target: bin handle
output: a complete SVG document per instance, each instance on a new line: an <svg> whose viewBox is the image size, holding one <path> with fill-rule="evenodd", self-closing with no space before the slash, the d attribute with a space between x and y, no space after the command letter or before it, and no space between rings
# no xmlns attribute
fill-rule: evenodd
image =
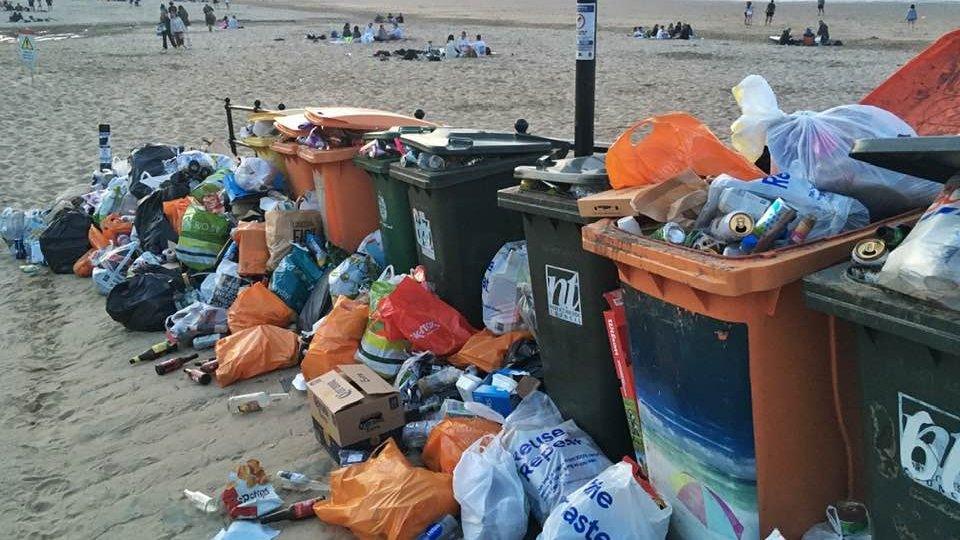
<svg viewBox="0 0 960 540"><path fill-rule="evenodd" d="M452 137L448 137L448 142L447 147L450 149L458 148L467 149L471 148L473 146L473 142L471 139L462 137L450 136Z"/></svg>

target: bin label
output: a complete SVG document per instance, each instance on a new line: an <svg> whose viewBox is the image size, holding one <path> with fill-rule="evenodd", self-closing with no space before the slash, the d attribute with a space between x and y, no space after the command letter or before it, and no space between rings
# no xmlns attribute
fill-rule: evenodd
<svg viewBox="0 0 960 540"><path fill-rule="evenodd" d="M582 316L579 272L550 265L545 265L545 272L547 292L548 315L578 325L582 325Z"/></svg>
<svg viewBox="0 0 960 540"><path fill-rule="evenodd" d="M388 212L386 203L385 199L382 194L377 193L377 201L379 214L381 225L387 228L392 228L387 226L389 221L388 218Z"/></svg>
<svg viewBox="0 0 960 540"><path fill-rule="evenodd" d="M436 261L434 246L430 221L426 216L424 212L413 207L412 212L413 220L417 242L422 254L432 260Z"/></svg>
<svg viewBox="0 0 960 540"><path fill-rule="evenodd" d="M596 36L596 3L577 3L577 49L576 60L595 60Z"/></svg>
<svg viewBox="0 0 960 540"><path fill-rule="evenodd" d="M921 485L938 492L950 500L960 503L960 416L949 412L902 393L898 393L899 405L900 464L906 476Z"/></svg>

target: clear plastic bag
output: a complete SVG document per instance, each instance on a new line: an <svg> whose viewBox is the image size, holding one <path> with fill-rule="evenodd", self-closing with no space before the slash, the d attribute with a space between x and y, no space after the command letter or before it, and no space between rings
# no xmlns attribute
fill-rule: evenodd
<svg viewBox="0 0 960 540"><path fill-rule="evenodd" d="M263 159L252 157L243 157L234 176L235 181L238 186L243 189L252 192L263 191L269 189L272 185L277 172L273 165L268 161Z"/></svg>
<svg viewBox="0 0 960 540"><path fill-rule="evenodd" d="M771 88L759 76L750 76L740 84L747 85L737 92L743 115L734 123L734 144L745 153L754 153L762 133L770 151L771 159L781 172L788 172L793 176L807 179L818 189L856 198L868 208L873 219L877 220L929 205L941 188L937 183L885 169L851 158L849 154L856 139L916 136L914 129L889 111L866 105L843 105L820 112L800 111L787 115L775 111L776 99Z"/></svg>
<svg viewBox="0 0 960 540"><path fill-rule="evenodd" d="M165 321L165 325L167 337L180 343L189 343L195 336L227 332L227 309L215 307L199 302L195 302L169 316Z"/></svg>
<svg viewBox="0 0 960 540"><path fill-rule="evenodd" d="M484 325L492 332L498 335L525 328L524 322L521 316L519 305L522 292L521 285L530 282L526 241L517 241L504 244L498 251L486 269L482 283L482 308Z"/></svg>
<svg viewBox="0 0 960 540"><path fill-rule="evenodd" d="M775 95L768 83L763 77L756 75L749 75L733 88L733 94L743 113L731 126L731 141L733 146L748 159L755 162L760 158L766 145L766 133L768 124L785 116L780 109Z"/></svg>
<svg viewBox="0 0 960 540"><path fill-rule="evenodd" d="M710 183L707 201L700 213L696 224L697 228L707 228L712 220L720 215L720 202L725 190L732 189L751 193L772 201L779 197L798 212L798 220L810 215L816 218L816 223L807 237L807 241L867 226L870 222L870 215L865 206L855 199L841 195L818 190L807 179L786 173L780 173L760 180L744 181L725 175L720 175Z"/></svg>
<svg viewBox="0 0 960 540"><path fill-rule="evenodd" d="M555 508L546 521L538 540L576 540L584 538L629 538L633 540L664 540L668 531L672 508L668 505L662 509L634 478L631 464L620 462L609 467L587 484L569 495Z"/></svg>
<svg viewBox="0 0 960 540"><path fill-rule="evenodd" d="M454 496L460 504L464 540L518 540L523 538L527 528L528 509L522 483L515 466L513 458L503 445L499 436L484 436L465 450L453 472L453 486Z"/></svg>
<svg viewBox="0 0 960 540"><path fill-rule="evenodd" d="M960 180L953 180L947 184L938 198L923 215L901 245L891 252L879 275L878 284L912 296L939 303L953 310L960 310Z"/></svg>

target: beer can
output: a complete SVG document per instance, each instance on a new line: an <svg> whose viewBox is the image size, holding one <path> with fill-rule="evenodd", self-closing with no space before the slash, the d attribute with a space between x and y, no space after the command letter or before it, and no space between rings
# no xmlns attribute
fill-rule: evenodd
<svg viewBox="0 0 960 540"><path fill-rule="evenodd" d="M742 212L731 212L713 221L710 228L710 235L715 238L727 242L734 242L740 240L753 232L754 226L754 220L748 213Z"/></svg>
<svg viewBox="0 0 960 540"><path fill-rule="evenodd" d="M651 238L677 245L683 245L687 236L687 235L683 228L678 224L674 222L668 222L652 233Z"/></svg>
<svg viewBox="0 0 960 540"><path fill-rule="evenodd" d="M884 241L878 238L870 238L858 242L853 249L852 254L852 259L855 264L862 267L881 267L885 262L888 256L889 252Z"/></svg>
<svg viewBox="0 0 960 540"><path fill-rule="evenodd" d="M795 244L800 244L804 242L816 223L816 217L812 215L805 215L800 221L791 233L789 239L790 243Z"/></svg>

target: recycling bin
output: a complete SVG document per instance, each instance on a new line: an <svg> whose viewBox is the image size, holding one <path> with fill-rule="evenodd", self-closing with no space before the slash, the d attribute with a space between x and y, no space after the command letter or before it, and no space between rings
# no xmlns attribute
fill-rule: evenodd
<svg viewBox="0 0 960 540"><path fill-rule="evenodd" d="M527 249L545 388L566 418L571 418L584 428L612 460L617 461L625 455L633 455L633 449L603 316L605 304L602 294L620 287L616 267L610 260L583 250L581 244L581 227L593 220L579 216L576 200L572 196L514 186L498 191L499 206L521 213ZM602 155L561 160L542 167L522 166L515 169L515 177L535 185L542 180L556 184L607 185L607 178Z"/></svg>
<svg viewBox="0 0 960 540"><path fill-rule="evenodd" d="M958 538L960 532L960 383L960 313L850 279L846 274L848 262L811 275L803 280L807 305L811 308L855 324L859 366L864 434L862 446L866 469L867 501L875 540L910 538Z"/></svg>
<svg viewBox="0 0 960 540"><path fill-rule="evenodd" d="M524 238L520 214L497 206L497 191L517 183L512 174L517 166L534 164L538 158L562 143L553 140L522 134L446 128L439 128L431 133L401 136L401 141L409 147L443 161L443 166L434 169L392 166L389 171L391 180L403 182L408 185L408 197L417 245L418 262L425 267L427 280L433 284L438 295L459 311L476 327L482 327L481 283L487 266L504 243Z"/></svg>
<svg viewBox="0 0 960 540"><path fill-rule="evenodd" d="M846 447L833 400L832 368L831 349L845 344L831 344L829 317L804 307L800 278L848 258L853 245L882 224L895 225L917 218L914 212L815 242L732 259L624 232L608 219L583 227L583 248L615 261L624 292L632 362L648 469L654 484L674 508L670 529L674 538L764 538L776 527L788 538L800 538L810 526L823 520L825 506L848 497L848 479L857 477L857 470L849 470Z"/></svg>
<svg viewBox="0 0 960 540"><path fill-rule="evenodd" d="M284 141L276 141L271 143L270 148L279 158L283 166L291 193L296 199L302 196L308 191L315 190L312 165L299 156L300 145L296 142Z"/></svg>
<svg viewBox="0 0 960 540"><path fill-rule="evenodd" d="M354 163L369 174L372 181L376 197L380 228L384 250L387 262L395 267L398 272L407 272L418 264L417 259L416 242L406 184L391 179L389 175L389 167L400 160L400 156L388 154L380 157L358 156L353 159ZM362 138L366 141L391 141L405 133L422 133L433 129L421 127L399 127L384 131L366 133Z"/></svg>

